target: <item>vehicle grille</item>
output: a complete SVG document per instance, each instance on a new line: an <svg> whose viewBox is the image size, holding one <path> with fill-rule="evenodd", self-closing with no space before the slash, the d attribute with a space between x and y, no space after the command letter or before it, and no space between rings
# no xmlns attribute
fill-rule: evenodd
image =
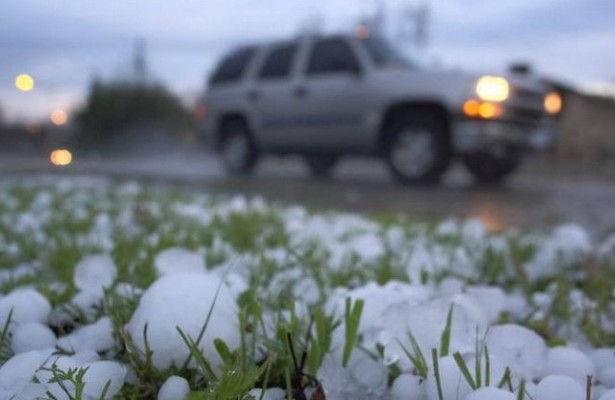
<svg viewBox="0 0 615 400"><path fill-rule="evenodd" d="M506 119L523 124L538 124L543 121L545 116L544 109L544 93L527 89L515 88L513 95L508 103L508 109L506 113Z"/></svg>
<svg viewBox="0 0 615 400"><path fill-rule="evenodd" d="M515 108L509 108L506 116L508 120L525 124L537 124L541 123L544 119L545 115L542 109L534 109L517 107Z"/></svg>
<svg viewBox="0 0 615 400"><path fill-rule="evenodd" d="M544 94L540 92L531 91L523 89L516 89L514 93L514 97L515 101L519 103L533 108L536 107L541 107L544 101Z"/></svg>

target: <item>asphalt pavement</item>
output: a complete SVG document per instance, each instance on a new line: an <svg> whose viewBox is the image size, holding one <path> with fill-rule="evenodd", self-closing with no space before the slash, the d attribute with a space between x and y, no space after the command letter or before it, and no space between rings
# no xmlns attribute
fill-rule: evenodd
<svg viewBox="0 0 615 400"><path fill-rule="evenodd" d="M615 231L615 179L587 170L580 172L572 168L562 168L545 159L529 160L506 185L499 187L482 187L476 185L462 167L454 167L438 187L407 187L394 182L380 162L368 160L344 160L330 179L316 180L310 178L303 164L293 159L263 161L254 176L247 178L231 178L227 176L213 156L198 154L176 154L135 158L75 160L69 167L55 167L45 158L0 157L0 181L46 176L74 178L80 176L101 176L117 180L138 180L152 185L206 193L257 195L282 204L300 204L317 209L349 211L376 214L397 214L430 221L448 217L480 217L492 231L511 227L544 230L561 223L575 223L583 225L596 235L601 236Z"/></svg>

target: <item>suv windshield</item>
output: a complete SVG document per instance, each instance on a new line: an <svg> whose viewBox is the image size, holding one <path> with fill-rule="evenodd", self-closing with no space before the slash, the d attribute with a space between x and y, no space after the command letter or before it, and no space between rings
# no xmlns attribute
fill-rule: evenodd
<svg viewBox="0 0 615 400"><path fill-rule="evenodd" d="M391 43L384 39L379 37L373 37L371 36L361 40L361 42L367 50L373 61L376 66L382 68L390 68L415 69L419 68L420 63L417 61L409 58L398 49L394 47Z"/></svg>

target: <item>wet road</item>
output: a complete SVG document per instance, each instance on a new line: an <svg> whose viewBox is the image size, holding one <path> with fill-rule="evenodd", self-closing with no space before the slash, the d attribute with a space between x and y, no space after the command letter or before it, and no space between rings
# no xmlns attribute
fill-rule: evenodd
<svg viewBox="0 0 615 400"><path fill-rule="evenodd" d="M615 231L615 179L571 170L562 171L543 159L527 162L506 186L497 188L477 187L463 169L454 167L440 186L429 188L400 186L390 179L385 168L378 162L359 160L344 161L336 170L333 178L325 180L311 180L301 162L290 160L265 161L260 167L256 175L250 178L227 178L215 160L210 157L180 155L173 157L107 161L99 160L78 160L66 168L53 167L44 159L0 159L0 176L2 180L43 175L84 176L104 176L120 179L135 179L167 187L177 187L199 192L230 194L260 195L267 199L285 204L302 204L312 208L374 213L397 213L421 220L433 220L449 216L481 218L491 229L497 230L505 227L546 228L565 221L583 224L598 236Z"/></svg>

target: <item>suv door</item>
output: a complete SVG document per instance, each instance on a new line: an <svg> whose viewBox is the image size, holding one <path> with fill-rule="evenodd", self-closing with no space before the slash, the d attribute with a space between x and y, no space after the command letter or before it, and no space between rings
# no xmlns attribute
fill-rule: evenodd
<svg viewBox="0 0 615 400"><path fill-rule="evenodd" d="M292 98L292 80L299 48L299 43L276 44L267 50L261 64L257 69L256 75L252 81L247 94L256 121L260 145L269 150L284 150L292 146L295 138L294 131L298 114L295 105L291 103Z"/></svg>
<svg viewBox="0 0 615 400"><path fill-rule="evenodd" d="M302 124L300 135L302 143L311 150L337 152L352 152L361 151L369 146L369 128L367 119L370 106L369 88L366 76L366 71L350 41L343 37L333 37L314 41L308 54L303 73L300 80L293 90L294 98L293 103L301 115L300 120Z"/></svg>

